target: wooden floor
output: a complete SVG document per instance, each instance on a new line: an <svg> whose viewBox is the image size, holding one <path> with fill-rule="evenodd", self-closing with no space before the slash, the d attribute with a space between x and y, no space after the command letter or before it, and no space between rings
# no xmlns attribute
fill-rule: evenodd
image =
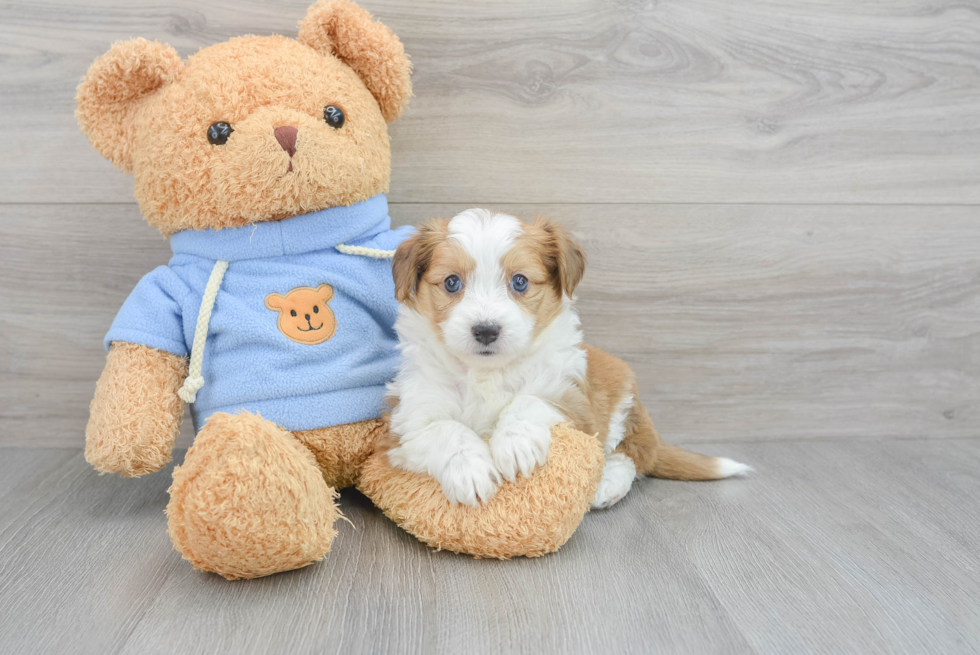
<svg viewBox="0 0 980 655"><path fill-rule="evenodd" d="M914 439L700 444L702 451L733 456L758 468L753 477L707 484L641 480L624 501L610 510L590 514L568 544L556 554L533 560L487 561L430 550L396 527L356 491L344 491L341 505L351 524L341 522L332 554L307 569L238 583L195 571L170 548L163 511L170 470L137 481L96 476L76 449L0 449L0 652L5 653L455 653L976 653L980 647L980 440L923 441Z"/></svg>

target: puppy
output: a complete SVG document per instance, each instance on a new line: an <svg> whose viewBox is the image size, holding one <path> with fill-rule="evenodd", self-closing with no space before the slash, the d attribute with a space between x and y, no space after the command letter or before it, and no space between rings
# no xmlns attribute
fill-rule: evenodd
<svg viewBox="0 0 980 655"><path fill-rule="evenodd" d="M552 427L565 421L601 440L607 459L592 507L605 509L624 497L637 474L681 480L713 480L743 473L750 467L728 459L702 456L662 442L638 397L635 375L623 361L584 343L572 296L585 270L585 253L556 222L539 218L530 226L512 216L472 208L449 220L430 221L398 248L392 264L397 298L402 304L395 327L404 357L388 393L392 404L391 429L398 442L387 454L392 465L436 477L450 502L473 505L490 500L502 480L512 481L546 463Z"/></svg>

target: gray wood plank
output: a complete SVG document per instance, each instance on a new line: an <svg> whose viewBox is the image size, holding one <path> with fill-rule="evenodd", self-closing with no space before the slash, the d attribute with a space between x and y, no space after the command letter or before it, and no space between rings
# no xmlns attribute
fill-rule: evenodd
<svg viewBox="0 0 980 655"><path fill-rule="evenodd" d="M117 653L172 570L181 568L168 540L163 512L170 475L161 474L136 481L98 475L76 450L72 459L55 469L36 468L31 485L23 483L0 499L0 620L0 651L7 653L41 653L60 652Z"/></svg>
<svg viewBox="0 0 980 655"><path fill-rule="evenodd" d="M21 449L4 449L0 454L0 502L3 502L3 497L26 481L29 485L38 476L46 474L49 470L61 467L66 461L75 457L78 452L76 448L23 448Z"/></svg>
<svg viewBox="0 0 980 655"><path fill-rule="evenodd" d="M119 653L161 652L202 653L334 652L338 653L423 652L433 623L427 614L433 595L428 552L423 546L389 522L361 495L351 490L344 493L340 507L351 523L340 522L334 548L325 561L304 569L257 580L230 583L217 576L193 571L182 561L182 569L168 578L156 601Z"/></svg>
<svg viewBox="0 0 980 655"><path fill-rule="evenodd" d="M857 436L963 437L977 433L980 391L980 223L972 207L629 205L500 205L496 208L529 217L542 212L564 221L583 243L591 260L578 298L588 340L626 358L638 373L641 392L663 433L674 440L701 441ZM141 221L135 205L0 205L0 371L0 444L80 446L91 393L104 361L101 340L117 310L140 276L169 258L167 243ZM450 216L466 205L393 204L396 223L416 223L434 215ZM189 429L180 443L189 444Z"/></svg>
<svg viewBox="0 0 980 655"><path fill-rule="evenodd" d="M659 485L652 519L661 520L694 561L723 605L757 652L976 653L980 639L980 553L976 550L980 453L980 440L957 440L940 446L916 439L866 442L729 444L708 449L751 462L759 468L752 485L730 486L724 497L711 496L694 487L682 492Z"/></svg>
<svg viewBox="0 0 980 655"><path fill-rule="evenodd" d="M443 552L440 573L436 578L436 621L439 631L434 652L517 653L749 653L753 651L726 609L719 604L709 585L661 525L644 523L642 534L628 526L637 516L620 523L598 513L588 516L579 531L556 555L534 560L518 559L508 562L475 562Z"/></svg>
<svg viewBox="0 0 980 655"><path fill-rule="evenodd" d="M344 492L341 503L352 524L342 523L334 550L325 561L305 569L258 580L233 583L191 570L168 545L162 511L170 471L134 481L95 475L78 455L54 469L20 459L36 475L0 500L0 650L6 653L74 652L83 653L449 652L878 653L973 653L980 640L980 556L976 549L980 511L980 440L817 441L703 444L703 451L736 457L758 467L752 478L714 483L681 483L643 479L616 508L590 514L569 543L557 554L533 560L481 561L427 549L387 520L360 493Z"/></svg>
<svg viewBox="0 0 980 655"><path fill-rule="evenodd" d="M366 6L401 35L414 62L416 97L405 119L393 125L394 162L392 199L415 202L601 202L980 203L980 16L976 3L946 0L785 3L774 0L633 2L569 0L483 2L479 0L364 0ZM72 116L74 88L90 62L116 40L140 36L172 43L185 57L201 47L244 33L292 35L310 0L173 0L164 6L154 0L20 0L0 3L0 114L0 139L7 153L0 165L0 202L118 202L132 199L131 181L91 152Z"/></svg>

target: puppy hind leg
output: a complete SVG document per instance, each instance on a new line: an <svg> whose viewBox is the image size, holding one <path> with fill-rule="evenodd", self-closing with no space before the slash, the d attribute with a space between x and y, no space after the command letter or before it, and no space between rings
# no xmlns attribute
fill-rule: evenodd
<svg viewBox="0 0 980 655"><path fill-rule="evenodd" d="M592 503L592 509L606 509L619 501L628 493L637 474L636 466L631 458L622 452L613 452L624 440L635 398L631 393L618 403L610 418L607 436L604 446L606 458L602 476Z"/></svg>
<svg viewBox="0 0 980 655"><path fill-rule="evenodd" d="M630 421L634 403L634 395L630 393L618 403L610 418L606 440L604 444L604 451L607 455L613 452L622 443L626 436L627 428L631 421Z"/></svg>
<svg viewBox="0 0 980 655"><path fill-rule="evenodd" d="M601 479L591 505L593 509L607 509L619 501L628 493L637 474L636 466L631 458L621 452L615 452L607 455Z"/></svg>

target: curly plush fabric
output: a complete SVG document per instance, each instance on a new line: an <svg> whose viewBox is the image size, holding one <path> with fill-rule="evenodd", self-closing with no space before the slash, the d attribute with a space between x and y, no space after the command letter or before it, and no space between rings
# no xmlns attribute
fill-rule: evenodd
<svg viewBox="0 0 980 655"><path fill-rule="evenodd" d="M114 44L111 50L95 60L77 90L76 103L76 116L82 130L101 154L124 172L132 172L133 164L132 152L133 144L132 135L135 129L136 109L147 96L161 88L178 80L184 72L184 65L176 51L169 45L139 38Z"/></svg>
<svg viewBox="0 0 980 655"><path fill-rule="evenodd" d="M334 523L340 514L335 502L336 492L326 484L313 454L287 432L256 415L243 412L235 415L215 413L197 436L182 465L174 470L170 502L167 508L170 535L176 549L196 568L217 573L228 579L253 578L308 565L327 554L336 534Z"/></svg>
<svg viewBox="0 0 980 655"><path fill-rule="evenodd" d="M388 421L382 418L337 426L304 431L296 431L291 433L313 453L327 484L334 488L341 489L357 484L363 464L375 450L376 443L386 438L388 427Z"/></svg>
<svg viewBox="0 0 980 655"><path fill-rule="evenodd" d="M335 55L357 72L378 103L386 122L398 119L412 94L410 79L411 68L403 46L388 27L373 20L367 11L352 3L333 0L322 0L310 8L305 18L300 22L298 40L322 53Z"/></svg>
<svg viewBox="0 0 980 655"><path fill-rule="evenodd" d="M340 205L350 205L388 191L390 175L390 149L386 123L401 114L411 93L409 60L396 36L353 3L336 0L315 5L303 22L300 41L280 36L243 36L202 49L183 63L171 47L140 38L118 43L96 60L78 88L76 113L80 127L100 152L125 172L134 172L136 197L146 221L167 236L184 229L225 228L290 217ZM274 133L280 126L296 129L292 175L284 177L290 160ZM208 127L217 121L228 123L233 131L225 144L213 146L207 138ZM324 108L330 104L341 108L347 120L336 130L324 121Z"/></svg>
<svg viewBox="0 0 980 655"><path fill-rule="evenodd" d="M184 405L176 393L187 374L187 359L145 346L114 341L107 355L106 365L97 383L94 397L90 405L90 418L86 431L85 459L101 473L117 473L125 477L133 477L155 472L170 462L173 447L180 429Z"/></svg>
<svg viewBox="0 0 980 655"><path fill-rule="evenodd" d="M371 457L364 466L358 488L400 526L430 546L484 558L508 559L517 556L537 557L555 551L567 541L586 513L601 477L604 461L599 440L560 424L553 431L548 463L529 478L520 477L516 483L503 483L488 504L475 508L450 504L436 479L391 467L383 451Z"/></svg>

